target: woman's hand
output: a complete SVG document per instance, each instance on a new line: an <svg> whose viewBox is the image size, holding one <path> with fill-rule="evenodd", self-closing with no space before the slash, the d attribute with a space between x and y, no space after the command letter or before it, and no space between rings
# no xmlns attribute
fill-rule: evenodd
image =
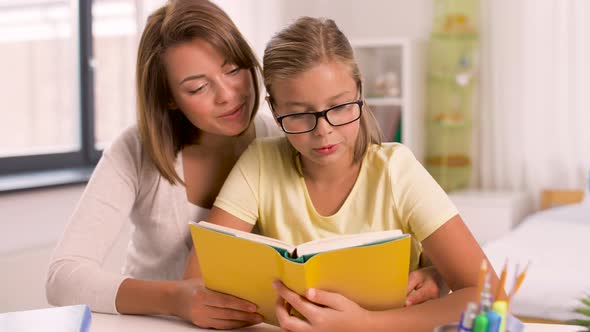
<svg viewBox="0 0 590 332"><path fill-rule="evenodd" d="M292 332L315 331L319 332L324 331L359 331L366 330L370 322L370 312L362 308L354 302L339 294L315 289L311 289L307 290L305 297L301 296L287 288L279 281L274 281L273 286L277 289L279 296L275 307L278 320L280 325L283 330ZM294 316L290 314L291 308L295 309L301 316Z"/></svg>
<svg viewBox="0 0 590 332"><path fill-rule="evenodd" d="M439 298L444 282L437 269L433 266L429 266L410 272L408 281L406 306L422 303L430 300Z"/></svg>
<svg viewBox="0 0 590 332"><path fill-rule="evenodd" d="M256 305L249 302L233 296L209 290L205 287L200 279L186 279L178 282L173 298L177 300L171 303L174 315L189 321L198 326L203 328L226 329L233 329L256 324L262 322L262 317L256 311Z"/></svg>

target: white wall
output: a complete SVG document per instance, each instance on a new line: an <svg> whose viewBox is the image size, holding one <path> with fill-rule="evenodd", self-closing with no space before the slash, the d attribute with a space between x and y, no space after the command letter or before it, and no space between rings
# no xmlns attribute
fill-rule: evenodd
<svg viewBox="0 0 590 332"><path fill-rule="evenodd" d="M303 0L295 1L283 0L283 24L289 23L300 16L323 16L333 19L343 32L351 39L398 37L407 37L423 39L427 39L431 29L432 11L432 0L366 0L362 1L356 0Z"/></svg>
<svg viewBox="0 0 590 332"><path fill-rule="evenodd" d="M0 195L0 313L4 312L42 308L49 306L46 300L44 286L48 263L56 243L60 237L77 202L84 189L84 185L71 186L25 191ZM112 271L119 271L123 262L125 250L129 237L129 227L125 227L121 233L110 254L105 260L105 269Z"/></svg>
<svg viewBox="0 0 590 332"><path fill-rule="evenodd" d="M223 9L224 9L248 41L261 60L263 53L267 41L271 38L272 34L280 28L281 24L285 0L212 0Z"/></svg>
<svg viewBox="0 0 590 332"><path fill-rule="evenodd" d="M61 235L69 217L84 187L83 185L71 186L0 194L0 312L34 309L48 306L45 297L44 285L48 262L56 242Z"/></svg>
<svg viewBox="0 0 590 332"><path fill-rule="evenodd" d="M24 191L0 195L0 253L22 250L46 246L52 244L59 238L72 211L83 190L84 185L77 185L45 189Z"/></svg>
<svg viewBox="0 0 590 332"><path fill-rule="evenodd" d="M353 40L368 38L407 37L427 40L432 24L432 0L368 0L362 1L354 0L221 0L214 0L220 7L224 9L240 29L261 58L266 42L279 30L300 16L321 16L333 18L349 39Z"/></svg>

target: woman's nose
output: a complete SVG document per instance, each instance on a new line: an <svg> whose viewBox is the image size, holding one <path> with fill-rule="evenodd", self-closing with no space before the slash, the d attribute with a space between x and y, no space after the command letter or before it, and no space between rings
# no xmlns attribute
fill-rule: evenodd
<svg viewBox="0 0 590 332"><path fill-rule="evenodd" d="M224 103L232 100L236 92L236 87L229 82L222 78L217 80L216 84L215 95L215 101L218 103Z"/></svg>

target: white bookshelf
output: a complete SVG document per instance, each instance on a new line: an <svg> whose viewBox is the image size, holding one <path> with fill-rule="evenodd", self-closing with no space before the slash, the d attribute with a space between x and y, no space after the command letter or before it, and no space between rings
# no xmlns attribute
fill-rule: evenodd
<svg viewBox="0 0 590 332"><path fill-rule="evenodd" d="M423 47L424 43L417 40L406 38L383 38L379 39L368 39L351 41L363 78L363 89L367 104L372 110L384 134L384 141L392 141L395 137L396 121L401 121L401 142L409 147L420 161L423 161L424 141L424 105L425 67Z"/></svg>

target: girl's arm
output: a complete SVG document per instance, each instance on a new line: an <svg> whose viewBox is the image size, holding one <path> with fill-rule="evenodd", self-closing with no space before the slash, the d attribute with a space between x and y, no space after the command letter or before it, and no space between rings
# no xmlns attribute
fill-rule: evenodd
<svg viewBox="0 0 590 332"><path fill-rule="evenodd" d="M457 214L422 242L424 250L453 292L441 298L402 308L383 311L367 311L341 295L315 289L309 290L305 297L297 295L278 283L277 288L282 298L277 303L277 312L282 328L291 331L354 331L360 329L374 331L391 331L392 327L400 331L431 331L440 324L458 321L468 301L476 301L480 297L476 293L480 267L485 255L459 216ZM287 302L308 320L303 320L289 315L283 301ZM492 268L492 289L497 285L498 279Z"/></svg>
<svg viewBox="0 0 590 332"><path fill-rule="evenodd" d="M446 323L458 321L462 312L465 308L468 301L478 301L477 284L482 260L487 258L459 215L456 215L449 220L422 242L423 249L452 291L452 293L439 299L430 301L425 303L388 312L375 313L376 330L388 326L399 326L401 330L431 331L435 326ZM491 272L491 284L493 290L498 285L498 277L488 261Z"/></svg>

